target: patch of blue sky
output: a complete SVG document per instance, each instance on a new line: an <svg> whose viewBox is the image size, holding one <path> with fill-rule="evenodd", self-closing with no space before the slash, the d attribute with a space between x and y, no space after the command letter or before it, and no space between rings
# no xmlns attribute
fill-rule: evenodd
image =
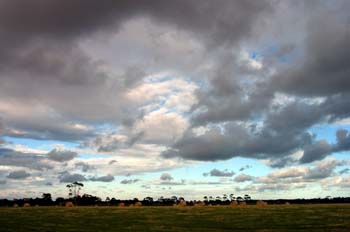
<svg viewBox="0 0 350 232"><path fill-rule="evenodd" d="M26 138L22 138L8 137L8 136L4 139L8 142L15 144L23 145L33 149L45 150L48 151L52 150L55 146L59 144L64 146L66 148L73 148L77 146L77 144L76 143L66 142L54 140L38 140Z"/></svg>
<svg viewBox="0 0 350 232"><path fill-rule="evenodd" d="M79 152L78 157L84 159L88 160L88 159L105 158L113 157L109 154L102 153L98 153L91 151L86 151L88 152L80 153Z"/></svg>
<svg viewBox="0 0 350 232"><path fill-rule="evenodd" d="M243 173L248 174L254 176L260 176L267 175L272 169L265 165L260 161L246 158L236 157L225 161L207 162L199 162L195 164L174 170L168 172L177 180L186 179L190 176L192 180L200 179L201 180L211 178L209 179L217 178L221 177L214 177L206 176L208 177L203 176L203 173L207 173L214 169L217 169L221 171L225 170L229 172L233 171L237 175ZM246 166L248 165L251 166L240 173L239 169Z"/></svg>
<svg viewBox="0 0 350 232"><path fill-rule="evenodd" d="M295 48L290 51L290 52L282 54L277 57L277 61L282 64L289 64L294 62L297 58L301 56L301 55L300 51ZM264 56L268 57L272 55L276 55L280 50L281 49L281 45L275 44L268 44L270 45L266 45L260 52L260 57L264 57Z"/></svg>
<svg viewBox="0 0 350 232"><path fill-rule="evenodd" d="M337 130L342 129L350 130L350 125L346 125L330 124L323 124L312 127L309 131L316 135L316 140L326 140L330 143L335 143L336 141L336 134Z"/></svg>
<svg viewBox="0 0 350 232"><path fill-rule="evenodd" d="M94 126L94 129L97 131L114 131L118 130L119 126L118 126L114 124L106 123L102 123L104 124L99 124Z"/></svg>
<svg viewBox="0 0 350 232"><path fill-rule="evenodd" d="M249 55L250 59L257 60L259 60L261 58L261 54L257 51L253 51L249 53Z"/></svg>

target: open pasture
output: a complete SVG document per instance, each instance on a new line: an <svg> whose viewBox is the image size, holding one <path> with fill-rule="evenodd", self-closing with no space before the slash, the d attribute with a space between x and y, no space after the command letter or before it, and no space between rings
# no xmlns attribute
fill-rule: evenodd
<svg viewBox="0 0 350 232"><path fill-rule="evenodd" d="M67 231L89 231L93 232L100 231L189 231L193 232L214 231L315 231L339 231L350 232L350 204L330 204L328 205L270 205L263 207L254 206L236 207L221 206L191 207L142 207L138 208L118 207L39 207L17 208L0 208L0 231L4 232L7 231L48 231L52 232Z"/></svg>

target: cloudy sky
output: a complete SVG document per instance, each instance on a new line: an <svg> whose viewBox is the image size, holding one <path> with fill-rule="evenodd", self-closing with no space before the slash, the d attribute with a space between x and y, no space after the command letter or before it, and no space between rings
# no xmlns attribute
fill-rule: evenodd
<svg viewBox="0 0 350 232"><path fill-rule="evenodd" d="M231 0L107 0L101 1L71 0L3 0L0 6L0 197L35 197L49 191L55 197L68 195L66 184L75 181L82 181L85 185L83 192L103 197L130 198L183 196L187 199L203 199L203 195L249 194L254 198L278 198L350 196L350 48L349 44L350 0L325 1Z"/></svg>

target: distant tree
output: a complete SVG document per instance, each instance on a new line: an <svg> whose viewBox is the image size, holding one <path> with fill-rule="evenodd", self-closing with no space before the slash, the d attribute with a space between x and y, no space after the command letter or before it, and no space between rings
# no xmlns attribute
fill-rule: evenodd
<svg viewBox="0 0 350 232"><path fill-rule="evenodd" d="M251 200L251 197L247 194L244 195L244 200L247 201Z"/></svg>
<svg viewBox="0 0 350 232"><path fill-rule="evenodd" d="M223 194L223 200L226 201L228 199L227 194Z"/></svg>
<svg viewBox="0 0 350 232"><path fill-rule="evenodd" d="M237 199L235 200L239 201L243 201L243 198L240 196L239 196L235 198Z"/></svg>
<svg viewBox="0 0 350 232"><path fill-rule="evenodd" d="M105 201L108 202L110 202L110 198L107 196Z"/></svg>
<svg viewBox="0 0 350 232"><path fill-rule="evenodd" d="M81 189L84 185L81 183L77 182L73 182L75 195L76 197L81 195L79 193Z"/></svg>
<svg viewBox="0 0 350 232"><path fill-rule="evenodd" d="M82 183L78 182L74 182L65 186L69 189L69 198L75 197L73 198L75 198L79 196L80 196L80 191L81 189L84 185Z"/></svg>
<svg viewBox="0 0 350 232"><path fill-rule="evenodd" d="M55 204L56 205L63 205L63 204L65 200L63 197L58 197L57 199L56 197Z"/></svg>
<svg viewBox="0 0 350 232"><path fill-rule="evenodd" d="M231 201L234 201L236 198L235 199L234 194L231 193L230 196L229 196Z"/></svg>
<svg viewBox="0 0 350 232"><path fill-rule="evenodd" d="M50 193L43 193L42 196L43 200L48 201L52 202L50 201L52 201L52 197Z"/></svg>
<svg viewBox="0 0 350 232"><path fill-rule="evenodd" d="M177 196L172 196L171 198L171 202L172 201L176 203L178 199Z"/></svg>
<svg viewBox="0 0 350 232"><path fill-rule="evenodd" d="M208 196L204 196L204 201L207 202L208 200Z"/></svg>
<svg viewBox="0 0 350 232"><path fill-rule="evenodd" d="M67 184L66 186L68 189L69 193L68 194L69 198L72 198L73 196L73 184Z"/></svg>

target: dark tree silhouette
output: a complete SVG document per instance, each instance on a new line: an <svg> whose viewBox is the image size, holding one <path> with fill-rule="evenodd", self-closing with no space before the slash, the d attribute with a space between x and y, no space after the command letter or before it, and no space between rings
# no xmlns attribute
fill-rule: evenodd
<svg viewBox="0 0 350 232"><path fill-rule="evenodd" d="M204 201L207 202L208 201L208 197L206 196L204 196Z"/></svg>
<svg viewBox="0 0 350 232"><path fill-rule="evenodd" d="M84 185L82 183L78 182L74 182L65 186L69 189L69 198L76 198L81 195L79 194L81 189Z"/></svg>

